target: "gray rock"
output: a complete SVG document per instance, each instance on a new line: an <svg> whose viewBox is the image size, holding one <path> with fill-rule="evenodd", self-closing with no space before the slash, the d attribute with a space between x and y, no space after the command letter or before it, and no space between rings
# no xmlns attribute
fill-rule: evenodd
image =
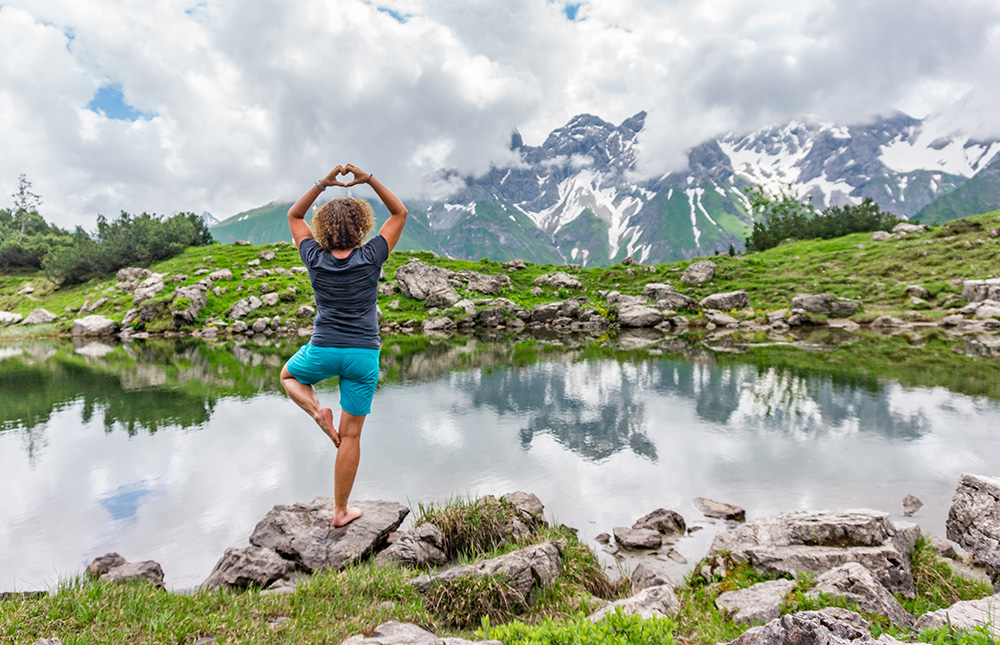
<svg viewBox="0 0 1000 645"><path fill-rule="evenodd" d="M892 233L898 235L903 235L924 233L929 229L924 225L917 225L901 222L894 226Z"/></svg>
<svg viewBox="0 0 1000 645"><path fill-rule="evenodd" d="M231 269L220 269L211 273L207 276L214 282L216 281L227 280L233 280L233 275Z"/></svg>
<svg viewBox="0 0 1000 645"><path fill-rule="evenodd" d="M471 300L467 299L462 299L452 305L464 311L466 315L473 316L476 314L476 306Z"/></svg>
<svg viewBox="0 0 1000 645"><path fill-rule="evenodd" d="M870 571L860 564L853 562L846 563L823 574L816 581L816 586L806 596L817 599L824 593L856 603L863 611L888 618L894 623L907 627L913 624L913 618L902 606L892 593L876 580Z"/></svg>
<svg viewBox="0 0 1000 645"><path fill-rule="evenodd" d="M441 316L443 317L431 317L425 318L422 324L422 329L426 332L430 331L443 332L447 332L455 330L458 326L449 318Z"/></svg>
<svg viewBox="0 0 1000 645"><path fill-rule="evenodd" d="M656 531L661 534L669 536L683 536L686 532L686 524L684 518L676 511L659 508L640 518L633 524L632 529L647 529Z"/></svg>
<svg viewBox="0 0 1000 645"><path fill-rule="evenodd" d="M614 527L613 532L617 544L623 548L630 549L656 549L662 544L662 536L658 531L650 529L635 529L624 527Z"/></svg>
<svg viewBox="0 0 1000 645"><path fill-rule="evenodd" d="M207 287L203 284L197 284L184 287L180 287L175 290L171 305L176 305L182 298L191 301L186 307L179 309L172 308L173 319L175 326L180 326L186 324L191 324L195 321L201 310L207 303Z"/></svg>
<svg viewBox="0 0 1000 645"><path fill-rule="evenodd" d="M138 283L151 275L151 272L147 269L139 267L128 267L117 270L116 279L119 282L131 282Z"/></svg>
<svg viewBox="0 0 1000 645"><path fill-rule="evenodd" d="M981 626L986 627L995 638L1000 638L1000 594L976 600L958 602L946 609L942 609L921 615L914 625L917 630L946 627L957 629L970 629Z"/></svg>
<svg viewBox="0 0 1000 645"><path fill-rule="evenodd" d="M795 295L790 303L791 310L800 309L809 313L821 315L842 316L851 316L862 306L860 302L838 297L830 293L807 293Z"/></svg>
<svg viewBox="0 0 1000 645"><path fill-rule="evenodd" d="M551 302L537 305L531 312L530 319L533 322L548 323L553 321L560 316L562 306L562 302Z"/></svg>
<svg viewBox="0 0 1000 645"><path fill-rule="evenodd" d="M118 326L116 322L102 315L90 315L73 321L71 329L71 333L75 336L101 336L114 334L117 330Z"/></svg>
<svg viewBox="0 0 1000 645"><path fill-rule="evenodd" d="M247 330L248 326L244 321L238 320L229 328L232 333L242 333Z"/></svg>
<svg viewBox="0 0 1000 645"><path fill-rule="evenodd" d="M929 291L921 285L908 285L905 290L905 295L909 297L916 297L927 300L930 296Z"/></svg>
<svg viewBox="0 0 1000 645"><path fill-rule="evenodd" d="M261 265L260 259L254 259L247 262L248 266L256 267Z"/></svg>
<svg viewBox="0 0 1000 645"><path fill-rule="evenodd" d="M983 306L979 307L976 312L976 317L980 319L995 319L1000 318L1000 303L996 304L988 304L984 303Z"/></svg>
<svg viewBox="0 0 1000 645"><path fill-rule="evenodd" d="M931 536L931 546L936 550L938 554L945 558L956 560L961 560L951 543L937 536Z"/></svg>
<svg viewBox="0 0 1000 645"><path fill-rule="evenodd" d="M739 321L730 315L714 310L709 310L704 312L704 315L707 321L718 326L736 325Z"/></svg>
<svg viewBox="0 0 1000 645"><path fill-rule="evenodd" d="M164 289L164 274L153 273L137 285L133 294L133 304L138 307L144 302L154 297Z"/></svg>
<svg viewBox="0 0 1000 645"><path fill-rule="evenodd" d="M874 231L870 236L871 241L882 241L886 240L893 239L892 234L886 231Z"/></svg>
<svg viewBox="0 0 1000 645"><path fill-rule="evenodd" d="M409 298L423 301L434 286L444 283L453 275L451 271L416 260L412 260L406 264L399 267L394 274L401 293Z"/></svg>
<svg viewBox="0 0 1000 645"><path fill-rule="evenodd" d="M22 321L23 317L21 314L4 311L0 311L0 325L7 325L16 324Z"/></svg>
<svg viewBox="0 0 1000 645"><path fill-rule="evenodd" d="M257 309L262 306L262 301L256 296L252 295L236 302L230 310L227 315L231 319L238 320L244 317L252 311Z"/></svg>
<svg viewBox="0 0 1000 645"><path fill-rule="evenodd" d="M487 275L472 271L462 272L460 276L466 283L468 289L481 293L489 295L499 295L506 289L510 289L512 285L510 278L506 275L501 274L495 275Z"/></svg>
<svg viewBox="0 0 1000 645"><path fill-rule="evenodd" d="M1000 301L1000 278L995 278L984 280L965 280L962 284L963 289L962 295L968 302L980 302L988 300Z"/></svg>
<svg viewBox="0 0 1000 645"><path fill-rule="evenodd" d="M550 586L561 572L561 544L551 541L520 549L498 557L467 565L460 565L432 575L424 575L411 579L410 583L421 593L425 593L438 584L467 576L503 576L520 598L530 603L538 589Z"/></svg>
<svg viewBox="0 0 1000 645"><path fill-rule="evenodd" d="M816 610L819 612L827 615L839 621L851 625L864 632L869 632L870 628L869 622L860 614L854 611L838 607L823 607Z"/></svg>
<svg viewBox="0 0 1000 645"><path fill-rule="evenodd" d="M135 563L126 563L112 568L100 576L100 580L107 582L116 583L146 582L158 587L163 587L164 574L160 565L154 561L144 561Z"/></svg>
<svg viewBox="0 0 1000 645"><path fill-rule="evenodd" d="M639 591L651 587L671 584L671 581L667 574L648 562L640 562L636 567L632 574L630 579L633 590Z"/></svg>
<svg viewBox="0 0 1000 645"><path fill-rule="evenodd" d="M448 308L460 301L461 297L455 289L448 282L442 282L429 287L424 301L425 307L430 308L434 307L441 308Z"/></svg>
<svg viewBox="0 0 1000 645"><path fill-rule="evenodd" d="M545 524L544 515L544 506L540 499L533 494L521 491L515 491L502 496L500 499L510 504L516 509L520 517L525 521L531 524Z"/></svg>
<svg viewBox="0 0 1000 645"><path fill-rule="evenodd" d="M261 318L254 321L251 326L251 330L255 333L262 333L268 328L270 321L266 318Z"/></svg>
<svg viewBox="0 0 1000 645"><path fill-rule="evenodd" d="M660 308L674 310L683 308L692 309L699 309L700 305L695 299L680 293L668 293L656 301L656 306Z"/></svg>
<svg viewBox="0 0 1000 645"><path fill-rule="evenodd" d="M809 611L790 614L776 618L764 625L749 629L727 645L873 645L877 643L881 645L895 645L900 642L885 635L876 640L872 638L871 634L848 623L838 620L827 613L815 611Z"/></svg>
<svg viewBox="0 0 1000 645"><path fill-rule="evenodd" d="M693 285L698 285L710 281L714 276L717 266L712 260L703 260L689 265L682 275L680 279L684 284Z"/></svg>
<svg viewBox="0 0 1000 645"><path fill-rule="evenodd" d="M900 319L894 317L892 316L884 315L875 318L870 324L872 327L895 328L907 326L907 323Z"/></svg>
<svg viewBox="0 0 1000 645"><path fill-rule="evenodd" d="M263 294L261 297L262 306L272 307L277 305L280 299L280 296L278 292L270 292L272 293Z"/></svg>
<svg viewBox="0 0 1000 645"><path fill-rule="evenodd" d="M265 261L273 261L275 258L275 252L272 250L263 250L258 253L258 259Z"/></svg>
<svg viewBox="0 0 1000 645"><path fill-rule="evenodd" d="M784 602L786 596L796 584L793 580L781 579L758 583L746 588L722 593L716 598L715 603L717 608L731 612L734 620L741 623L766 622L775 619L780 615L780 607Z"/></svg>
<svg viewBox="0 0 1000 645"><path fill-rule="evenodd" d="M82 306L80 308L79 313L84 315L92 313L105 304L110 300L106 297L101 297L96 300L92 303L87 302Z"/></svg>
<svg viewBox="0 0 1000 645"><path fill-rule="evenodd" d="M618 312L617 320L621 327L641 328L653 327L662 322L664 318L663 312L647 306L639 304L632 304L621 307Z"/></svg>
<svg viewBox="0 0 1000 645"><path fill-rule="evenodd" d="M287 580L295 570L295 563L281 557L275 550L251 545L243 548L228 548L202 585L204 589L215 590L223 588L246 589L252 585L264 588L279 580Z"/></svg>
<svg viewBox="0 0 1000 645"><path fill-rule="evenodd" d="M302 266L296 266L289 269L290 273L295 274L307 274L309 270Z"/></svg>
<svg viewBox="0 0 1000 645"><path fill-rule="evenodd" d="M53 313L43 308L36 308L27 315L21 322L22 325L41 324L49 323L53 321L58 317Z"/></svg>
<svg viewBox="0 0 1000 645"><path fill-rule="evenodd" d="M713 541L710 553L730 552L737 561L746 562L760 573L797 575L802 571L809 571L819 575L848 562L858 562L867 568L884 587L912 598L914 591L909 559L915 525L909 525L898 530L886 513L865 509L847 511L824 511L789 513L757 519L717 535Z"/></svg>
<svg viewBox="0 0 1000 645"><path fill-rule="evenodd" d="M946 523L947 538L963 547L972 554L973 558L986 566L995 586L1000 582L1000 478L967 473L963 473L953 498Z"/></svg>
<svg viewBox="0 0 1000 645"><path fill-rule="evenodd" d="M430 567L442 565L447 561L447 556L443 549L444 543L444 537L439 528L432 523L424 523L400 535L398 539L375 556L375 563L379 565L394 562L406 565L420 567Z"/></svg>
<svg viewBox="0 0 1000 645"><path fill-rule="evenodd" d="M746 308L750 306L748 295L745 290L737 290L735 291L712 294L701 300L699 304L703 308L708 309L729 310Z"/></svg>
<svg viewBox="0 0 1000 645"><path fill-rule="evenodd" d="M642 293L642 297L650 301L655 302L662 299L675 292L673 286L665 283L649 283L644 286Z"/></svg>
<svg viewBox="0 0 1000 645"><path fill-rule="evenodd" d="M697 497L692 500L695 506L706 516L721 519L740 521L745 521L745 510L737 506L712 500L707 498Z"/></svg>
<svg viewBox="0 0 1000 645"><path fill-rule="evenodd" d="M111 552L94 559L87 567L86 572L89 577L94 578L98 578L112 569L127 563L126 558L115 552Z"/></svg>
<svg viewBox="0 0 1000 645"><path fill-rule="evenodd" d="M962 324L966 321L963 315L957 314L953 314L944 317L939 320L939 325L943 327L952 327L957 326Z"/></svg>
<svg viewBox="0 0 1000 645"><path fill-rule="evenodd" d="M598 622L610 614L620 609L623 613L639 615L643 619L672 616L676 613L680 606L679 600L672 586L668 584L665 584L646 588L631 597L611 603L592 613L588 618L591 622Z"/></svg>
<svg viewBox="0 0 1000 645"><path fill-rule="evenodd" d="M536 286L547 286L556 289L575 289L583 286L577 278L562 271L557 271L552 273L543 275L536 278L532 283Z"/></svg>
<svg viewBox="0 0 1000 645"><path fill-rule="evenodd" d="M766 312L765 315L766 319L769 324L772 324L776 322L783 321L790 313L790 309L785 308L773 311Z"/></svg>
<svg viewBox="0 0 1000 645"><path fill-rule="evenodd" d="M312 306L306 305L301 305L296 312L296 318L312 318L316 315L316 311Z"/></svg>
<svg viewBox="0 0 1000 645"><path fill-rule="evenodd" d="M902 503L903 514L908 517L913 516L924 505L922 501L916 497L908 494L903 498Z"/></svg>
<svg viewBox="0 0 1000 645"><path fill-rule="evenodd" d="M277 505L259 522L249 539L252 545L275 550L281 557L291 560L300 568L309 573L323 569L341 570L351 563L361 560L385 545L388 535L397 529L409 512L408 508L393 502L381 501L363 501L353 503L364 512L361 517L343 527L335 528L331 524L334 514L333 498L316 498L310 504Z"/></svg>
<svg viewBox="0 0 1000 645"><path fill-rule="evenodd" d="M522 270L526 268L524 261L520 259L515 259L510 261L504 262L500 265L506 270L511 271Z"/></svg>
<svg viewBox="0 0 1000 645"><path fill-rule="evenodd" d="M340 645L474 645L503 645L499 641L489 640L475 642L456 637L440 638L418 626L410 623L388 622L377 626L371 636L359 635L353 636L343 641Z"/></svg>

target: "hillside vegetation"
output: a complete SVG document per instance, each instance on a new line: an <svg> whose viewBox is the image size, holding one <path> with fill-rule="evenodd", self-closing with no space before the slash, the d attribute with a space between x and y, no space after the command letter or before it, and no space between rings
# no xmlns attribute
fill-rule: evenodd
<svg viewBox="0 0 1000 645"><path fill-rule="evenodd" d="M384 268L390 281L398 267L414 258L450 269L509 275L513 285L500 295L529 310L538 304L582 295L600 312L605 300L601 292L616 290L624 294L640 294L645 283L667 283L696 300L717 292L745 289L755 313L786 307L796 293L825 292L860 300L865 310L854 317L862 322L883 313L901 314L915 310L931 319L943 316L949 308L963 305L960 280L997 277L1000 211L983 215L951 222L921 234L874 242L867 233L833 239L790 242L764 252L712 258L719 265L713 280L699 286L687 286L678 279L691 261L646 266L618 264L607 268L568 269L564 266L528 264L524 270L508 272L496 261L464 261L436 256L430 252L394 251ZM230 322L225 318L237 300L269 292L280 293L279 303L253 311L244 320L249 323L262 316L294 319L300 306L312 303L312 291L305 273L240 279L248 269L286 269L301 266L297 251L289 242L259 246L222 244L189 248L176 257L149 266L152 271L168 275L158 299L168 304L177 288L195 283L211 270L231 269L234 279L214 282L220 294L208 293L208 302L192 323L180 328L189 330ZM6 327L6 335L66 333L81 306L106 298L92 313L103 314L119 322L133 306L133 296L117 288L114 275L60 290L42 272L0 277L0 310L26 315L39 306L60 316L50 325ZM378 297L385 321L417 326L428 314L423 302L397 295ZM558 270L566 270L579 279L583 287L575 291L546 288L532 296L534 278ZM176 329L166 306L163 315L145 325L147 331L156 332ZM913 284L923 285L931 295L924 304L912 304L904 289ZM275 259L250 267L262 250L274 250ZM483 294L460 291L464 297L483 302ZM440 312L458 318L463 312L450 309Z"/></svg>

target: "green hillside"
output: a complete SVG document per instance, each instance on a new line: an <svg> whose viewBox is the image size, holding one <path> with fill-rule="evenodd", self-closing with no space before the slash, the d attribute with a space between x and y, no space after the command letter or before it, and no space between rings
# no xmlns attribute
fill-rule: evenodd
<svg viewBox="0 0 1000 645"><path fill-rule="evenodd" d="M293 203L277 202L272 202L266 205L237 214L224 220L210 229L214 239L222 243L231 243L237 241L247 241L258 245L282 241L292 241L287 219L287 212ZM307 221L311 221L312 213L307 214Z"/></svg>
<svg viewBox="0 0 1000 645"><path fill-rule="evenodd" d="M606 266L610 264L610 247L608 241L609 224L601 219L588 208L580 216L563 226L556 232L554 237L556 244L564 256L572 262L581 263L585 257L587 266ZM573 253L574 249L578 250L578 255L574 258Z"/></svg>
<svg viewBox="0 0 1000 645"><path fill-rule="evenodd" d="M969 179L956 189L941 196L926 206L916 214L915 219L922 223L945 222L991 211L1000 207L1000 154L988 166Z"/></svg>

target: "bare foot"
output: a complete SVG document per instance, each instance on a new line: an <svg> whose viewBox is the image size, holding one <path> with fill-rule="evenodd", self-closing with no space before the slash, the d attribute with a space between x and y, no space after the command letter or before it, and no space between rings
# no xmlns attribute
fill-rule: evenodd
<svg viewBox="0 0 1000 645"><path fill-rule="evenodd" d="M346 512L342 513L339 511L335 511L335 515L332 523L334 527L341 527L360 517L362 514L362 510L355 507L347 507Z"/></svg>
<svg viewBox="0 0 1000 645"><path fill-rule="evenodd" d="M339 448L340 442L339 434L333 424L333 411L329 408L321 408L319 411L319 415L315 419L320 428L329 436L335 445Z"/></svg>

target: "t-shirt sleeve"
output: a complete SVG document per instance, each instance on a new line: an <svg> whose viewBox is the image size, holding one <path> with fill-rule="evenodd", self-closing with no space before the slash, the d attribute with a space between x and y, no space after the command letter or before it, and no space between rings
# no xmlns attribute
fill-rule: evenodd
<svg viewBox="0 0 1000 645"><path fill-rule="evenodd" d="M388 242L380 233L367 243L369 256L375 265L380 266L387 260L389 253Z"/></svg>
<svg viewBox="0 0 1000 645"><path fill-rule="evenodd" d="M308 268L312 268L316 266L318 262L318 257L321 252L321 248L314 238L306 238L301 241L298 249L300 257L304 264Z"/></svg>

